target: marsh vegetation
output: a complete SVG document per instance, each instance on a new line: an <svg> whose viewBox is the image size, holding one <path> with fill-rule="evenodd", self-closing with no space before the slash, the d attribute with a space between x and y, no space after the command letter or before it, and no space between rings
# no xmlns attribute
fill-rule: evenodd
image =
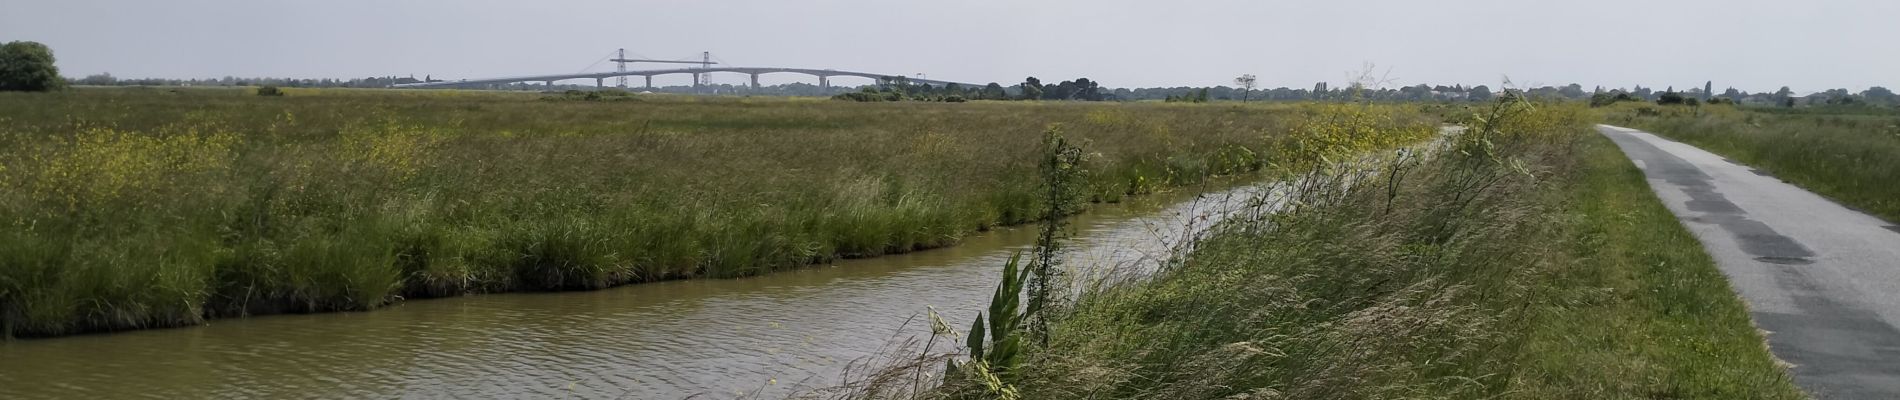
<svg viewBox="0 0 1900 400"><path fill-rule="evenodd" d="M9 335L36 335L190 324L212 317L259 313L371 309L400 299L501 291L590 289L643 281L744 276L808 264L951 245L970 232L1038 219L1037 149L1045 131L1058 129L1090 150L1075 201L1112 201L1220 175L1249 173L1268 166L1274 142L1300 106L1190 107L1163 105L842 103L826 101L644 96L616 102L561 101L562 96L509 93L282 89L284 96L257 96L247 90L130 88L0 95L0 264L0 321Z"/></svg>
<svg viewBox="0 0 1900 400"><path fill-rule="evenodd" d="M1520 98L1469 109L1463 131L1433 143L1356 105L1331 106L1290 131L1286 142L1379 144L1310 152L1257 202L1273 211L1239 215L1216 226L1150 279L1078 285L1077 298L1022 317L1048 321L1042 332L1008 322L1000 334L994 315L1015 306L1003 293L1018 288L1024 278L1004 278L986 330L981 322L971 328L969 350L916 358L951 362L943 381L917 385L903 377L946 367L900 358L820 395L842 398L1021 398L1288 399L1319 398L1802 398L1749 322L1745 309L1695 240L1649 192L1642 177L1608 141L1589 132L1594 117L1579 104L1531 103ZM961 335L942 323L938 335Z"/></svg>

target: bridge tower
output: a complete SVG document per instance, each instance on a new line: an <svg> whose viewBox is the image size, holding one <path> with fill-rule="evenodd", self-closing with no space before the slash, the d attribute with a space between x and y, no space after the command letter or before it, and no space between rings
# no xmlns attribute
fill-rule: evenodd
<svg viewBox="0 0 1900 400"><path fill-rule="evenodd" d="M617 77L617 88L624 89L628 88L628 82L627 75L625 75L627 62L626 53L624 48L620 48L615 61L617 62L617 73L622 74Z"/></svg>
<svg viewBox="0 0 1900 400"><path fill-rule="evenodd" d="M694 84L696 92L705 86L710 85L710 73L694 73ZM710 52L702 52L702 59L700 63L703 68L709 68L713 64L710 60Z"/></svg>
<svg viewBox="0 0 1900 400"><path fill-rule="evenodd" d="M626 58L624 48L618 50L618 57L608 60L618 63L618 73L627 73L626 64L642 62L649 63L690 64L698 64L705 68L710 68L711 65L719 63L710 61L710 57L709 52L702 52L702 60L697 61L685 60L636 59L630 59ZM702 73L693 73L694 77L694 86L697 87L702 83L701 77ZM644 75L647 88L652 88L652 75ZM619 83L622 88L626 87L626 75L622 75L619 79Z"/></svg>

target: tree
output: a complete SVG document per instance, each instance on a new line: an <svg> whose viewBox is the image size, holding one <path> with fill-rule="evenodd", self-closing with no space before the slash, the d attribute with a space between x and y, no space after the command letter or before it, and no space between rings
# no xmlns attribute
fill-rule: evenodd
<svg viewBox="0 0 1900 400"><path fill-rule="evenodd" d="M1657 104L1662 105L1679 105L1686 104L1686 98L1677 92L1671 91L1667 91L1662 94L1657 101Z"/></svg>
<svg viewBox="0 0 1900 400"><path fill-rule="evenodd" d="M1071 84L1073 91L1068 98L1089 101L1100 101L1105 100L1105 96L1101 92L1100 84L1087 78L1079 78Z"/></svg>
<svg viewBox="0 0 1900 400"><path fill-rule="evenodd" d="M1022 99L1027 100L1037 100L1043 98L1043 90L1041 81L1034 77L1028 77L1022 85Z"/></svg>
<svg viewBox="0 0 1900 400"><path fill-rule="evenodd" d="M1581 99L1587 97L1580 84L1573 83L1559 89L1558 94L1564 98L1573 99Z"/></svg>
<svg viewBox="0 0 1900 400"><path fill-rule="evenodd" d="M1860 96L1871 102L1886 103L1894 103L1900 98L1896 98L1896 94L1892 91L1884 87L1878 86L1874 86L1860 93Z"/></svg>
<svg viewBox="0 0 1900 400"><path fill-rule="evenodd" d="M984 87L978 97L979 99L994 100L1007 100L1007 92L1000 84L992 82Z"/></svg>
<svg viewBox="0 0 1900 400"><path fill-rule="evenodd" d="M0 91L50 91L64 88L65 82L58 72L52 50L41 43L28 41L13 41L0 46Z"/></svg>
<svg viewBox="0 0 1900 400"><path fill-rule="evenodd" d="M1705 101L1709 100L1713 96L1712 87L1712 81L1705 81L1705 85L1703 89L1702 96L1702 100Z"/></svg>
<svg viewBox="0 0 1900 400"><path fill-rule="evenodd" d="M1486 85L1480 85L1469 89L1469 99L1473 101L1488 101L1492 100L1494 96L1491 90Z"/></svg>
<svg viewBox="0 0 1900 400"><path fill-rule="evenodd" d="M100 86L109 86L117 84L118 80L109 73L102 73L100 74L90 75L77 81L78 84Z"/></svg>
<svg viewBox="0 0 1900 400"><path fill-rule="evenodd" d="M1256 87L1257 79L1255 75L1251 74L1243 74L1235 79L1236 85L1243 89L1243 103L1244 103L1250 100L1250 92Z"/></svg>
<svg viewBox="0 0 1900 400"><path fill-rule="evenodd" d="M1598 107L1610 105L1619 102L1628 102L1639 101L1635 97L1620 91L1615 91L1611 92L1604 92L1595 94L1590 97L1589 107Z"/></svg>

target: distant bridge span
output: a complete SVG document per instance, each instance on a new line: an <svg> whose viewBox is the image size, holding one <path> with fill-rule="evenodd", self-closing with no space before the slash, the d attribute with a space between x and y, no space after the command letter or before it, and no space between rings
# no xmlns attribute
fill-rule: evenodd
<svg viewBox="0 0 1900 400"><path fill-rule="evenodd" d="M698 67L688 68L548 75L455 80L394 85L394 87L405 88L451 87L490 84L524 82L544 82L550 86L557 81L573 79L596 79L596 87L605 87L605 79L622 76L644 76L646 80L646 87L652 88L652 77L658 75L681 74L695 74L695 86L700 80L696 78L701 74L721 72L749 74L752 88L759 88L758 75L772 73L790 73L811 75L819 78L820 86L829 88L829 78L836 76L860 77L872 79L895 78L905 78L908 82L939 86L951 84L967 87L983 87L987 84L979 84L908 77L896 74L883 74L822 69L764 67Z"/></svg>

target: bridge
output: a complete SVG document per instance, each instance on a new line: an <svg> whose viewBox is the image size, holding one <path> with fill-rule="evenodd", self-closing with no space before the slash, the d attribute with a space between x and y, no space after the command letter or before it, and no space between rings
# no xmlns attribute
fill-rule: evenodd
<svg viewBox="0 0 1900 400"><path fill-rule="evenodd" d="M524 82L542 82L550 86L559 81L574 79L594 79L597 87L605 87L605 79L626 76L643 76L646 81L646 87L652 88L652 76L675 74L692 74L696 76L695 86L700 86L702 81L698 76L717 72L750 74L750 85L755 89L759 87L758 76L771 73L789 73L816 76L821 87L829 88L830 77L858 77L872 79L902 78L912 83L942 86L950 84L974 88L987 85L962 82L906 77L896 74L884 74L824 69L769 67L701 67L688 68L617 71L608 72L544 75L456 80L394 85L399 88L453 87Z"/></svg>

